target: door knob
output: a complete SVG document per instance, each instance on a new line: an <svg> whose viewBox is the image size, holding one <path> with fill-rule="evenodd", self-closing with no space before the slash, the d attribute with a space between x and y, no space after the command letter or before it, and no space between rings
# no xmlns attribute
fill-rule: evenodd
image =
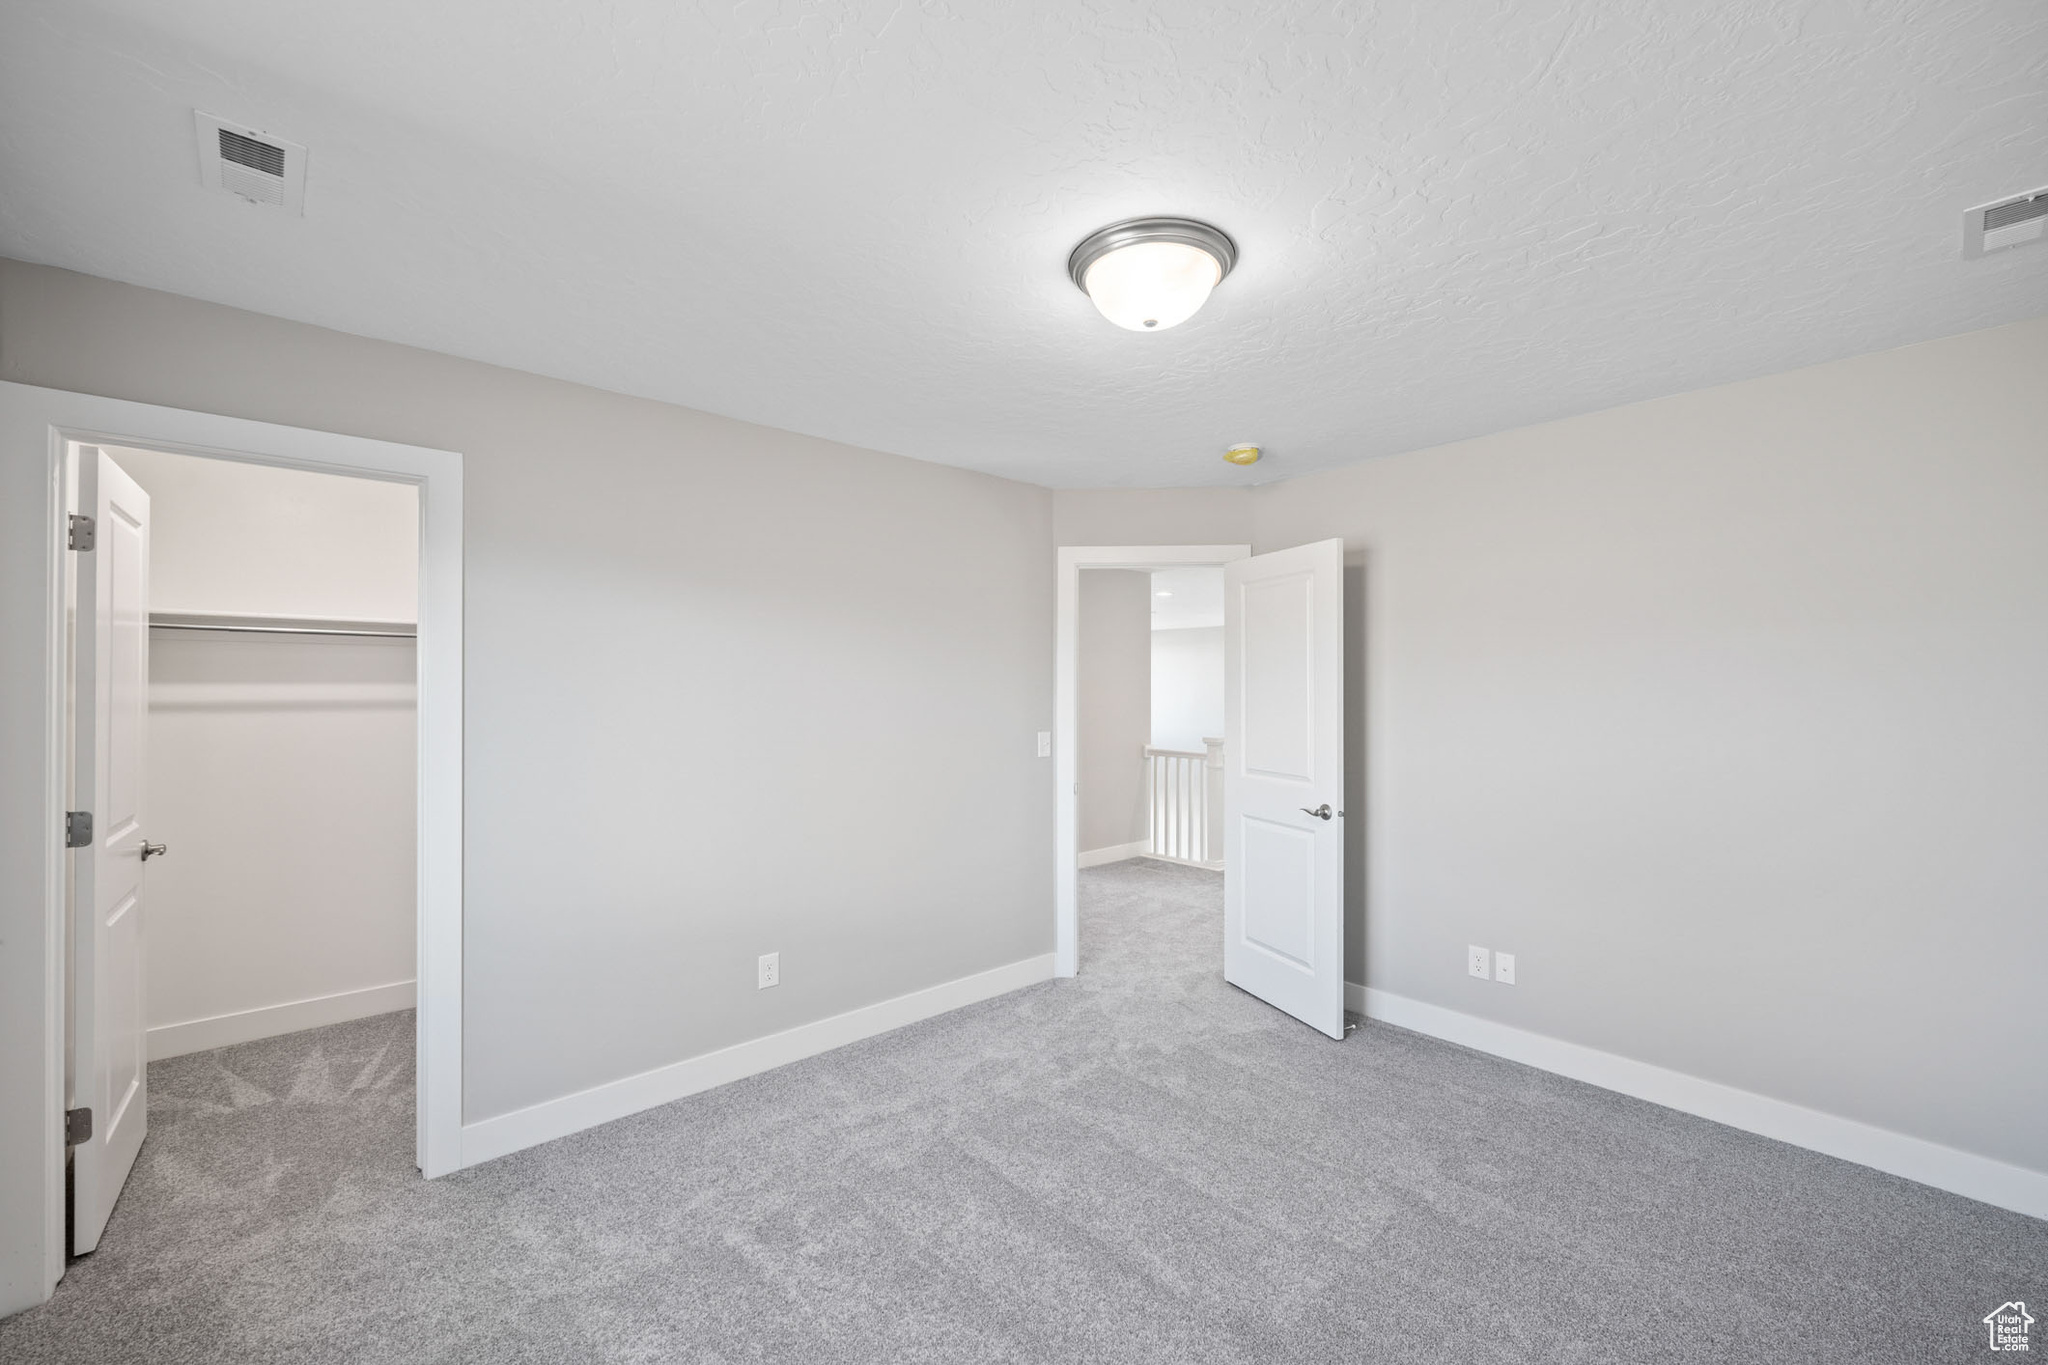
<svg viewBox="0 0 2048 1365"><path fill-rule="evenodd" d="M1299 808L1305 813L1317 818L1327 821L1331 819L1333 815L1332 809L1327 802L1315 809L1305 808Z"/></svg>
<svg viewBox="0 0 2048 1365"><path fill-rule="evenodd" d="M141 858L145 862L153 856L162 856L167 854L167 845L163 843L156 843L144 842L141 846Z"/></svg>

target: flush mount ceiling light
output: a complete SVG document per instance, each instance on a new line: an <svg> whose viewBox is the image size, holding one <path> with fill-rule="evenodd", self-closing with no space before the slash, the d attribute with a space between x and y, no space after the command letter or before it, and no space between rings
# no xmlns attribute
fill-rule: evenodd
<svg viewBox="0 0 2048 1365"><path fill-rule="evenodd" d="M1261 457L1262 452L1259 446L1252 444L1238 444L1228 448L1222 457L1228 462L1241 466L1248 466L1257 462Z"/></svg>
<svg viewBox="0 0 2048 1365"><path fill-rule="evenodd" d="M1162 331L1191 317L1235 264L1237 252L1233 239L1219 229L1196 220L1166 217L1129 219L1097 231L1077 245L1068 262L1069 275L1108 320L1131 331Z"/></svg>

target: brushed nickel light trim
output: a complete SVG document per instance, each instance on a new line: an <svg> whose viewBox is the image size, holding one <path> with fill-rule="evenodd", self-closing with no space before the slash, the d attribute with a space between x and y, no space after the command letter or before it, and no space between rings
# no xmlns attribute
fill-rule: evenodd
<svg viewBox="0 0 2048 1365"><path fill-rule="evenodd" d="M1068 264L1069 275L1076 287L1087 293L1084 281L1088 268L1104 255L1124 247L1151 242L1174 242L1197 247L1215 258L1220 268L1219 281L1229 275L1237 259L1237 248L1233 240L1219 228L1198 220L1166 216L1131 218L1103 228L1083 239L1071 253Z"/></svg>

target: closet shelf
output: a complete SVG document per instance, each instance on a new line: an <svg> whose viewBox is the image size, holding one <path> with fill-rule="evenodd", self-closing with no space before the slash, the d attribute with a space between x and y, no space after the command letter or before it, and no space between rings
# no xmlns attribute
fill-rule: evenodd
<svg viewBox="0 0 2048 1365"><path fill-rule="evenodd" d="M235 613L150 612L149 623L151 629L198 630L280 634L404 638L417 638L417 628L413 622L375 621L319 617L265 616Z"/></svg>

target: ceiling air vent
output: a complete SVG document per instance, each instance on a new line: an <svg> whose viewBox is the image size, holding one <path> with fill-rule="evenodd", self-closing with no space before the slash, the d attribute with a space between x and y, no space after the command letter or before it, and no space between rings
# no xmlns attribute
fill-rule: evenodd
<svg viewBox="0 0 2048 1365"><path fill-rule="evenodd" d="M1974 259L1993 252L2041 240L2048 235L2048 186L2029 193L1973 208L1966 212L1964 220L1964 257Z"/></svg>
<svg viewBox="0 0 2048 1365"><path fill-rule="evenodd" d="M195 111L203 186L236 195L247 202L284 208L302 214L306 147L252 128L236 125L201 111Z"/></svg>

